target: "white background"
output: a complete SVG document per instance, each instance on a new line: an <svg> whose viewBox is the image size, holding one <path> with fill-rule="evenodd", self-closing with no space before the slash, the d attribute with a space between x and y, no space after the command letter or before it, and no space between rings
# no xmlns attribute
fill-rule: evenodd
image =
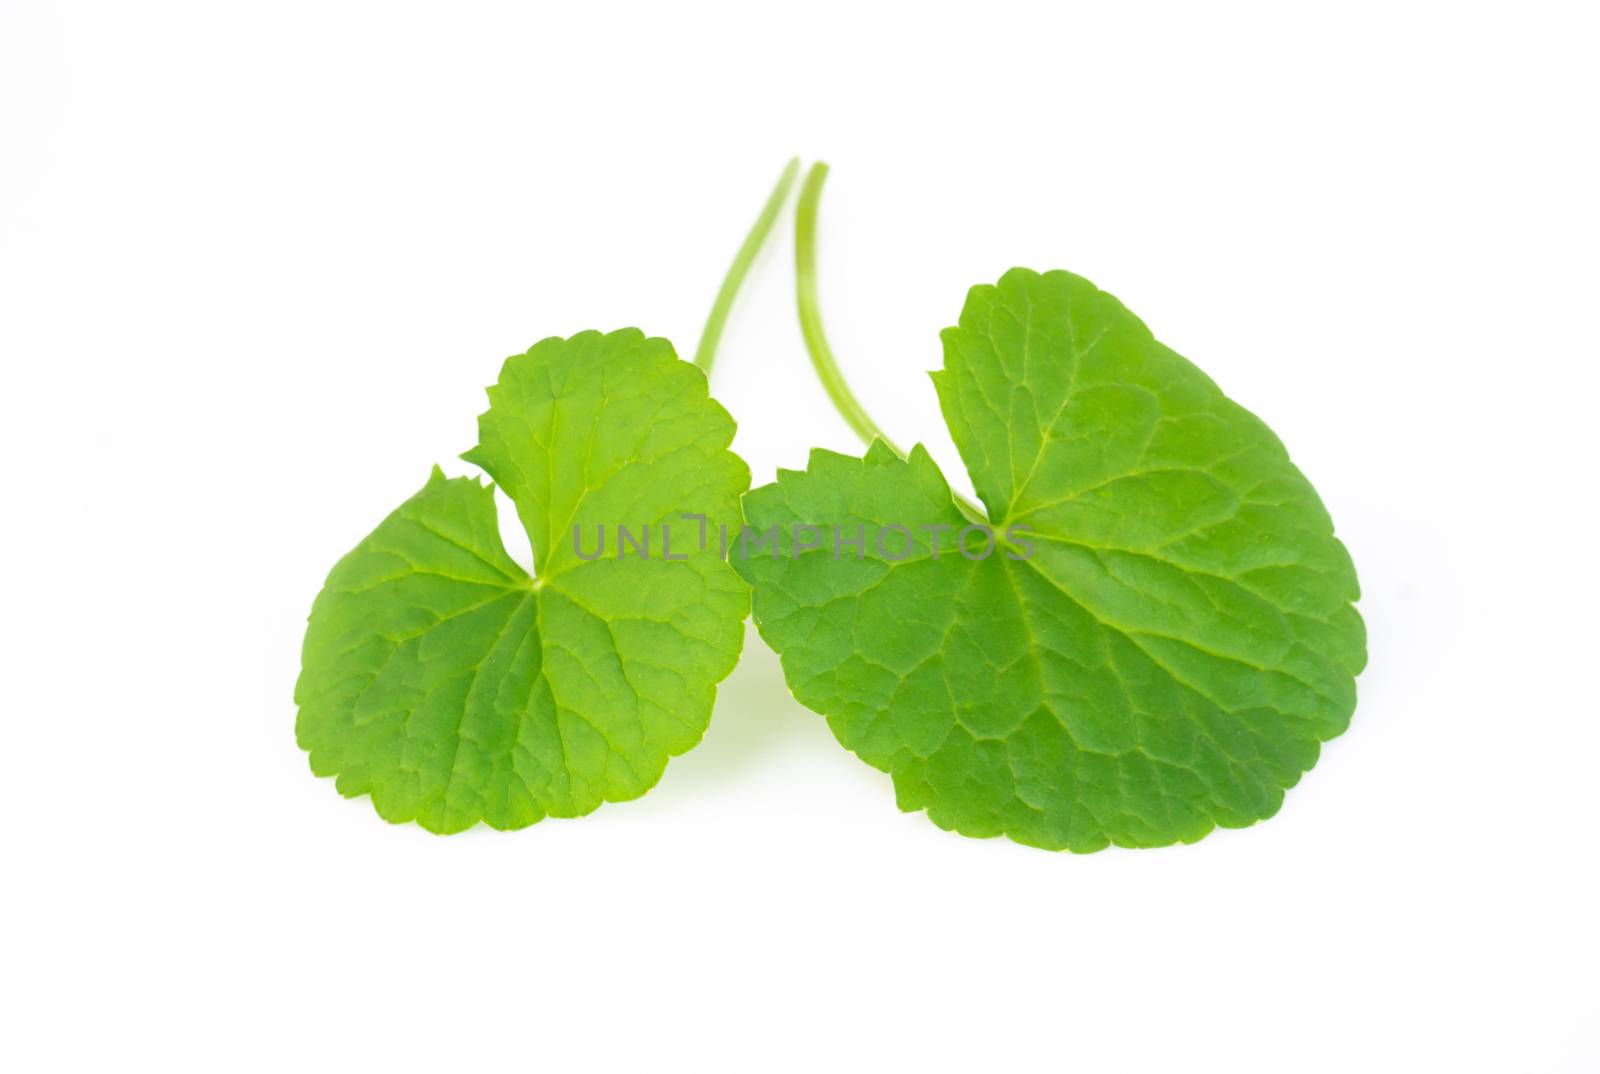
<svg viewBox="0 0 1600 1074"><path fill-rule="evenodd" d="M10 1070L1278 1071L1598 1069L1596 578L1596 26L1583 6L1360 7L941 4L518 5L47 5L0 3L0 436L4 437L5 658L0 1066ZM920 439L965 484L926 377L968 288L1018 264L1088 274L1274 427L1319 489L1359 567L1372 650L1354 723L1270 822L1170 850L1070 856L957 837L895 809L888 779L851 757L783 688L776 661L753 633L705 738L642 800L507 835L482 829L447 839L388 823L311 775L293 739L292 693L304 616L329 566L442 463L455 474L502 358L547 335L636 324L690 352L722 271L783 162L795 152L833 164L821 227L823 303L840 362L873 416L902 443ZM731 321L713 381L759 483L815 446L856 447L810 373L793 317L788 216Z"/></svg>

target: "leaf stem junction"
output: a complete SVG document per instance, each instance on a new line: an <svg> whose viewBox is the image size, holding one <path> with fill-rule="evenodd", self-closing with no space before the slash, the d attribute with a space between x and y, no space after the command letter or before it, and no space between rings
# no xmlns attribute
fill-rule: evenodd
<svg viewBox="0 0 1600 1074"><path fill-rule="evenodd" d="M837 364L823 328L817 292L816 271L816 221L822 189L829 170L825 163L817 162L812 165L803 184L797 205L795 251L797 308L803 336L814 368L835 407L861 440L870 447L874 440L880 440L903 460L908 456L874 422L850 390ZM959 509L972 521L983 524L988 519L983 509L952 490L952 496Z"/></svg>

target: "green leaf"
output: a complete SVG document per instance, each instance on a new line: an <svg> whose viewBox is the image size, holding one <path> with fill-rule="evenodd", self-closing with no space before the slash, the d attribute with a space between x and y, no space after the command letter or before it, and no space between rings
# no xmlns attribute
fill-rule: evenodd
<svg viewBox="0 0 1600 1074"><path fill-rule="evenodd" d="M992 554L920 444L904 460L880 440L861 459L816 450L804 472L789 472L745 496L745 519L755 529L821 526L823 547L786 557L735 545L735 565L754 589L754 616L798 700L824 715L842 744L892 776L899 804L955 831L1077 851L1194 842L1218 825L1236 828L1273 815L1325 741L1346 729L1366 648L1353 566L1316 494L1267 426L1228 398L1196 367L1157 341L1117 300L1076 275L1018 270L970 292L958 327L944 331L944 370L933 375L945 418L999 540ZM896 525L912 531L908 554L902 548ZM861 558L847 540L865 534Z"/></svg>
<svg viewBox="0 0 1600 1074"><path fill-rule="evenodd" d="M705 374L676 357L670 343L630 330L548 339L507 360L479 424L480 445L463 456L485 469L513 501L534 549L535 578L510 559L499 540L492 486L438 472L334 567L310 614L297 690L297 738L317 775L336 775L341 794L370 794L378 813L394 823L414 820L433 832L456 832L481 821L500 829L521 828L548 816L579 816L606 802L636 798L658 781L669 758L695 746L707 727L717 684L734 668L742 643L748 591L691 515L705 515L708 530L737 525L739 496L750 485L747 466L729 450L735 423L708 394ZM618 525L650 534L650 556L620 555L614 537ZM606 554L590 560L574 552L574 527L581 528L584 556L593 555L597 526L606 528ZM670 560L663 545L662 525L670 526Z"/></svg>

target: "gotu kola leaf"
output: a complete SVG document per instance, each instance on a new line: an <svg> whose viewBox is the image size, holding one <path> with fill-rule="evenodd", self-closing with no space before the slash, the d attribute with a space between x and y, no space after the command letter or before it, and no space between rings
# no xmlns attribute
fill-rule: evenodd
<svg viewBox="0 0 1600 1074"><path fill-rule="evenodd" d="M318 775L334 775L345 796L369 794L383 818L455 832L482 821L501 829L520 828L548 816L576 816L642 794L659 779L668 759L694 746L706 730L717 684L732 670L741 647L749 594L712 541L699 542L700 514L708 526L737 525L739 496L750 484L746 465L729 450L735 423L708 394L705 374L676 357L669 342L631 330L548 339L507 360L479 424L480 444L463 457L481 466L512 499L534 547L532 578L508 556L499 539L492 487L438 473L335 566L311 612L296 691L298 739ZM656 542L648 557L614 546L592 559L597 531L614 532L619 524ZM671 559L664 557L662 525L672 527Z"/></svg>
<svg viewBox="0 0 1600 1074"><path fill-rule="evenodd" d="M988 516L964 510L921 445L903 458L881 439L861 458L814 450L805 472L788 472L744 497L746 522L758 531L779 527L778 555L759 544L736 546L735 565L754 589L754 618L799 701L824 715L843 745L892 777L899 805L960 833L1080 852L1196 841L1218 825L1237 828L1267 817L1351 716L1366 647L1355 570L1315 492L1266 425L1226 397L1199 369L1163 345L1117 300L1074 274L1018 270L970 292L958 326L943 332L944 369L933 375L944 415Z"/></svg>
<svg viewBox="0 0 1600 1074"><path fill-rule="evenodd" d="M707 728L717 684L733 669L741 647L749 593L706 534L738 524L738 498L749 486L748 468L729 450L735 423L708 394L707 381L725 319L797 176L798 160L790 160L729 268L702 333L694 367L678 360L670 344L632 329L547 339L506 361L479 425L480 444L463 457L483 468L511 498L532 543L533 577L508 556L500 540L493 487L438 472L334 567L310 614L295 693L297 738L318 775L332 775L345 796L370 795L380 816L448 834L483 822L500 829L522 828L547 816L574 816L645 793L660 777L668 759L696 745Z"/></svg>

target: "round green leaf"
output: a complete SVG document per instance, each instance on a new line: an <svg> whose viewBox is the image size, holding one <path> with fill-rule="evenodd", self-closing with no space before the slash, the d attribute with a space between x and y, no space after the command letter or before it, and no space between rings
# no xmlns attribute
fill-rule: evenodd
<svg viewBox="0 0 1600 1074"><path fill-rule="evenodd" d="M1012 270L997 284L971 290L958 327L944 331L944 370L933 374L943 413L998 539L992 551L952 497L943 475L920 445L903 461L880 441L861 459L817 450L804 472L788 472L744 498L745 519L757 531L816 525L826 535L813 550L810 530L780 543L784 556L736 546L736 567L754 589L754 618L799 701L825 715L843 745L892 776L899 804L960 833L1078 851L1192 842L1219 825L1238 828L1275 814L1287 789L1318 760L1319 746L1347 727L1366 650L1354 568L1315 492L1267 426L1225 396L1199 369L1163 345L1114 298L1071 273Z"/></svg>
<svg viewBox="0 0 1600 1074"><path fill-rule="evenodd" d="M492 486L438 472L334 567L310 614L297 690L297 738L317 775L336 775L341 794L369 794L381 816L447 834L483 821L498 829L520 828L548 816L575 816L642 794L658 781L669 758L696 745L708 724L717 684L734 668L742 643L749 593L706 533L737 524L739 495L749 486L748 468L729 450L735 423L708 394L704 373L676 357L669 342L628 330L548 339L507 360L479 423L480 445L464 457L482 467L512 499L534 547L534 577L510 560L499 538ZM651 540L648 558L616 544L618 525ZM606 531L604 553L593 559L598 527Z"/></svg>

